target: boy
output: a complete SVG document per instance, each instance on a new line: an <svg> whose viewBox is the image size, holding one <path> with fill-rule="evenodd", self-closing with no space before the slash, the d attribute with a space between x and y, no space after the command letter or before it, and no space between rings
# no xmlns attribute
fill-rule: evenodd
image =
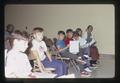
<svg viewBox="0 0 120 83"><path fill-rule="evenodd" d="M90 67L89 58L89 48L87 47L85 39L82 38L82 36L81 38L79 34L82 34L77 32L79 31L75 31L73 34L73 40L75 41L79 41L80 45L79 43L80 47L80 52L82 60L83 60L87 63L83 65L82 64L81 71L81 76L84 76L82 75L86 76L85 75L90 76L91 72L92 72L89 67ZM80 32L82 32L81 30Z"/></svg>
<svg viewBox="0 0 120 83"><path fill-rule="evenodd" d="M32 41L32 46L31 50L35 57L36 57L39 68L41 72L45 72L43 68L40 64L41 61L43 64L43 66L48 67L56 68L55 69L55 73L58 75L55 77L63 76L61 75L66 75L67 73L67 65L64 63L60 61L53 59L47 49L45 42L43 40L43 30L44 32L43 28L37 27L33 29L33 35L34 39Z"/></svg>
<svg viewBox="0 0 120 83"><path fill-rule="evenodd" d="M69 45L70 41L71 39L72 41L73 34L73 30L71 29L67 29L66 32L65 44L66 46Z"/></svg>
<svg viewBox="0 0 120 83"><path fill-rule="evenodd" d="M11 38L13 41L14 42L10 42L12 46L12 48L7 54L6 56L7 60L6 58L5 72L5 76L9 78L25 78L23 77L31 78L36 77L32 74L31 69L31 68L27 55L24 53L23 52L27 49L28 45L28 41L27 37L28 38L27 36L23 34L19 31L20 32L16 32L18 33L12 35Z"/></svg>

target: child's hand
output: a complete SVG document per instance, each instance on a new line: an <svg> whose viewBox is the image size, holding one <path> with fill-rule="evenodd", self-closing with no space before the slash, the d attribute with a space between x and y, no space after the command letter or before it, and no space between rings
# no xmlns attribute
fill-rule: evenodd
<svg viewBox="0 0 120 83"><path fill-rule="evenodd" d="M68 44L67 46L69 49L70 45L70 44Z"/></svg>

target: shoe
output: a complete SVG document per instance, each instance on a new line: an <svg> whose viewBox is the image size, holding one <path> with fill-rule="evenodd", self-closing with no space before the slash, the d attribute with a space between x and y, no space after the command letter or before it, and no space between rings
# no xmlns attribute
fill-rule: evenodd
<svg viewBox="0 0 120 83"><path fill-rule="evenodd" d="M91 65L90 68L92 69L94 69L99 68L95 65Z"/></svg>
<svg viewBox="0 0 120 83"><path fill-rule="evenodd" d="M84 71L82 72L81 72L80 76L83 77L90 77L91 75L92 74L85 71Z"/></svg>
<svg viewBox="0 0 120 83"><path fill-rule="evenodd" d="M87 55L83 55L84 57L88 59L90 57Z"/></svg>
<svg viewBox="0 0 120 83"><path fill-rule="evenodd" d="M91 70L87 67L88 68L83 69L86 71L90 73L93 71Z"/></svg>

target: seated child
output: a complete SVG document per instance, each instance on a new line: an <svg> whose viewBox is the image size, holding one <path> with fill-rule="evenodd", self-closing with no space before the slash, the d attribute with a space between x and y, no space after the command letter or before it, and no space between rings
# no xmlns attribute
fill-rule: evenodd
<svg viewBox="0 0 120 83"><path fill-rule="evenodd" d="M82 66L81 69L81 75L85 74L86 75L90 75L91 71L92 72L89 67L90 67L89 57L88 53L89 55L89 48L85 47L82 46L86 44L86 43L85 39L81 38L78 32L75 31L73 34L73 40L75 41L79 41L80 47L81 59L85 61L87 63L80 66ZM82 73L85 72L87 73Z"/></svg>
<svg viewBox="0 0 120 83"><path fill-rule="evenodd" d="M86 30L85 34L83 36L86 40L89 46L90 50L90 55L92 59L90 62L91 62L91 66L96 66L97 62L98 58L99 60L99 55L97 47L95 46L96 42L93 37L92 33L93 29L93 26L91 25L89 25Z"/></svg>
<svg viewBox="0 0 120 83"><path fill-rule="evenodd" d="M72 41L73 34L73 30L71 29L67 29L66 32L66 37L64 41L65 41L65 46L69 45L70 41L71 39Z"/></svg>
<svg viewBox="0 0 120 83"><path fill-rule="evenodd" d="M55 77L63 76L61 75L66 75L68 70L67 67L67 65L63 62L55 59L51 57L50 53L49 53L46 45L44 41L43 40L43 28L37 27L33 29L33 35L34 39L32 41L32 46L31 50L32 52L36 58L39 68L41 72L46 72L43 70L45 69L40 66L40 62L44 63L43 64L43 66L45 66L47 68L52 68L50 67L55 68L55 73L58 75Z"/></svg>
<svg viewBox="0 0 120 83"><path fill-rule="evenodd" d="M12 36L13 42L11 42L12 47L10 51L7 53L7 57L5 58L7 58L5 68L5 76L9 78L20 78L29 77L27 78L31 77L35 77L33 74L32 76L31 67L27 56L24 52L26 49L28 45L28 40L27 38L29 37L27 37L20 32L16 33L18 34L13 34Z"/></svg>

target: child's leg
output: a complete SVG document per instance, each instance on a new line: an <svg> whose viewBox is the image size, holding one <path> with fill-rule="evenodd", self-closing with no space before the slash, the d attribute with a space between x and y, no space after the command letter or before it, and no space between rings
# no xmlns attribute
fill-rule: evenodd
<svg viewBox="0 0 120 83"><path fill-rule="evenodd" d="M47 68L50 67L55 68L55 73L57 74L57 78L59 76L65 75L67 72L67 65L62 63L62 62L55 59L52 59L52 62L49 61L47 57L43 62L42 60L43 65Z"/></svg>
<svg viewBox="0 0 120 83"><path fill-rule="evenodd" d="M75 54L70 53L68 49L64 50L61 54L61 56L62 56L73 59L74 60L78 59L78 56Z"/></svg>

